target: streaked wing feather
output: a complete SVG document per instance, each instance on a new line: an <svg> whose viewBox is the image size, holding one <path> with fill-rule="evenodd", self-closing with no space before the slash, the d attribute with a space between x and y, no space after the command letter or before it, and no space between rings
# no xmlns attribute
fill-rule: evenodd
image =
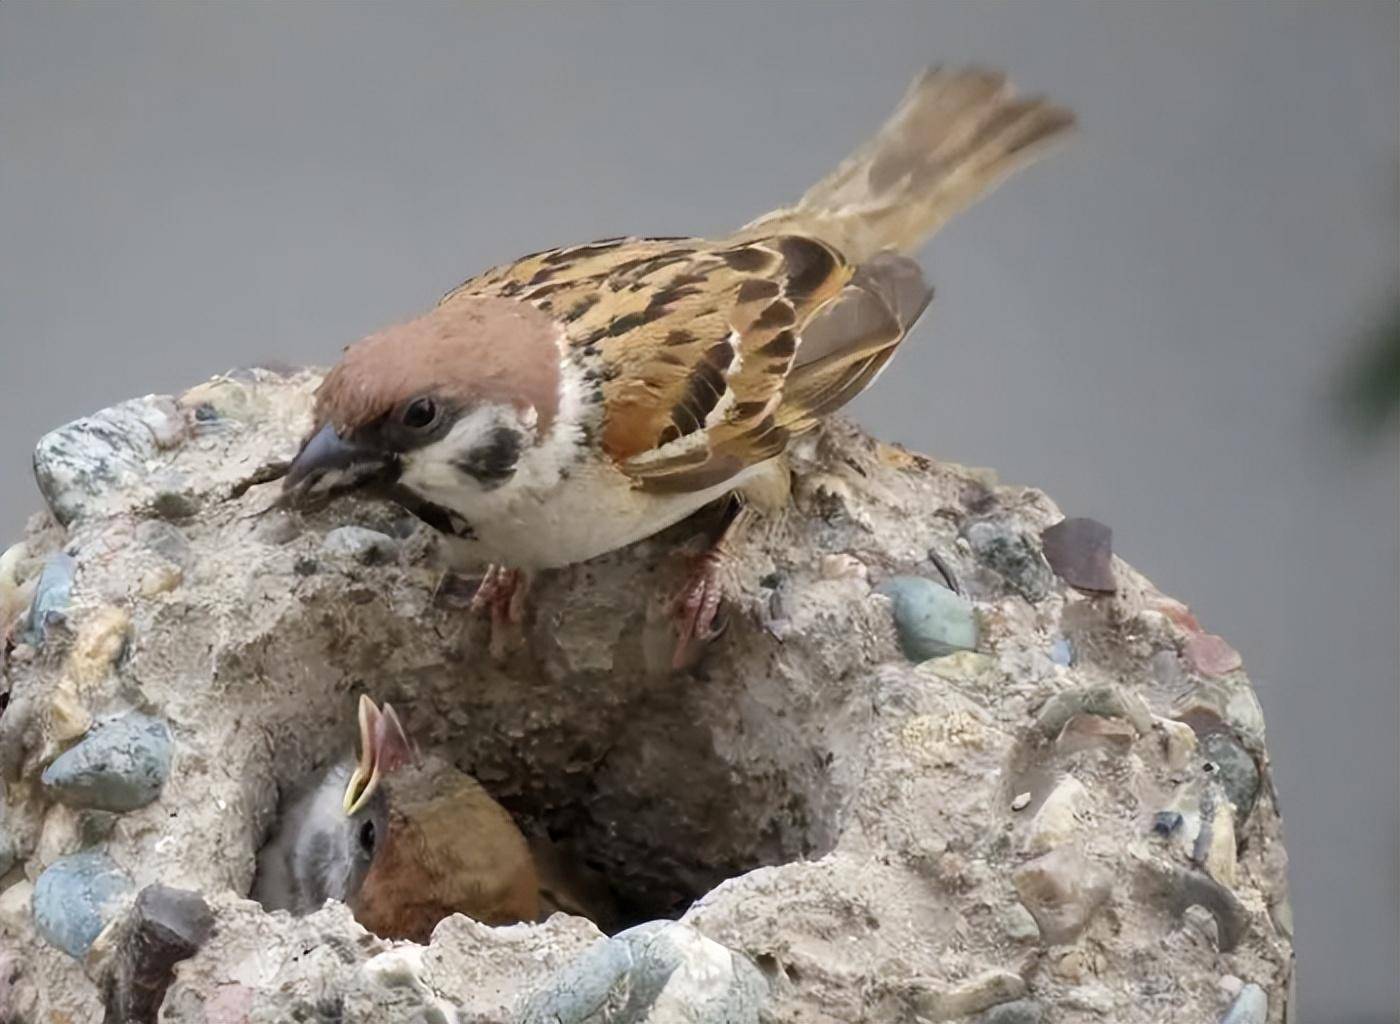
<svg viewBox="0 0 1400 1024"><path fill-rule="evenodd" d="M886 253L855 269L825 242L799 235L779 235L738 242L689 239L619 239L539 253L471 280L444 298L447 303L465 295L506 295L535 304L564 323L572 356L600 389L603 412L599 438L604 451L638 487L655 492L690 492L708 488L782 452L793 434L813 427L818 416L847 402L882 366L928 298L915 263Z"/></svg>

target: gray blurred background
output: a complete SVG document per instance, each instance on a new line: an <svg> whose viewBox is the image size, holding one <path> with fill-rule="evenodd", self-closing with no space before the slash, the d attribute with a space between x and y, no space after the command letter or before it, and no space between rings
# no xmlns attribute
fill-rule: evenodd
<svg viewBox="0 0 1400 1024"><path fill-rule="evenodd" d="M1112 523L1118 551L1240 648L1265 707L1285 812L1301 957L1303 1021L1396 1021L1400 967L1400 680L1400 512L1397 432L1362 438L1336 416L1334 385L1400 291L1400 5L1370 4L575 4L570 6L41 4L0 5L0 535L15 536L36 504L28 453L42 431L126 396L178 389L216 371L268 358L329 363L348 341L427 306L464 276L533 249L621 233L716 234L796 195L881 121L917 68L930 61L991 63L1080 112L1082 137L949 227L925 260L939 291L930 315L855 414L882 436L1047 489L1067 511Z"/></svg>

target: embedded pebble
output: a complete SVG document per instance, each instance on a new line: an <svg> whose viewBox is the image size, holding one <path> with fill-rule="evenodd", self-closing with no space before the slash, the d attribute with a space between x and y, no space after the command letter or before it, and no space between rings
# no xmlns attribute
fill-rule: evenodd
<svg viewBox="0 0 1400 1024"><path fill-rule="evenodd" d="M997 920L1006 936L1016 942L1027 942L1040 938L1039 926L1034 918L1021 902L1013 902L998 912Z"/></svg>
<svg viewBox="0 0 1400 1024"><path fill-rule="evenodd" d="M184 418L172 400L164 396L149 396L121 403L50 432L38 441L33 460L37 485L54 516L63 527L82 519L112 515L132 506L134 496L145 493L150 476L149 464L165 449L179 443L184 437Z"/></svg>
<svg viewBox="0 0 1400 1024"><path fill-rule="evenodd" d="M1150 660L1151 671L1154 680L1165 689L1173 691L1179 690L1185 681L1185 675L1181 667L1180 659L1175 650L1162 650L1155 653Z"/></svg>
<svg viewBox="0 0 1400 1024"><path fill-rule="evenodd" d="M73 649L64 666L67 678L81 687L103 679L124 654L130 639L131 623L129 614L123 609L113 606L104 606L85 613L84 617L78 627Z"/></svg>
<svg viewBox="0 0 1400 1024"><path fill-rule="evenodd" d="M4 876L13 866L16 859L16 851L14 842L8 830L5 826L3 820L0 820L0 877Z"/></svg>
<svg viewBox="0 0 1400 1024"><path fill-rule="evenodd" d="M154 883L142 889L136 899L120 940L119 958L114 968L107 973L105 999L109 1019L155 1023L177 963L194 955L210 935L214 922L210 909L198 893Z"/></svg>
<svg viewBox="0 0 1400 1024"><path fill-rule="evenodd" d="M169 770L171 757L171 739L167 725L136 711L98 724L76 745L61 755L44 770L42 781L56 799L69 806L123 812L145 806L159 796Z"/></svg>
<svg viewBox="0 0 1400 1024"><path fill-rule="evenodd" d="M1041 552L1036 540L1003 516L973 520L964 527L962 533L981 562L998 574L1014 589L1033 604L1043 600L1054 590L1054 575Z"/></svg>
<svg viewBox="0 0 1400 1024"><path fill-rule="evenodd" d="M1027 792L1022 792L1015 796L1010 804L1013 811L1018 811L1022 810L1028 806L1031 800L1031 793Z"/></svg>
<svg viewBox="0 0 1400 1024"><path fill-rule="evenodd" d="M1204 907L1197 905L1188 907L1182 918L1182 927L1200 936L1211 949L1219 949L1219 924L1214 915Z"/></svg>
<svg viewBox="0 0 1400 1024"><path fill-rule="evenodd" d="M1027 999L1021 999L996 1006L987 1011L978 1024L1041 1024L1043 1017L1043 1007L1038 1001Z"/></svg>
<svg viewBox="0 0 1400 1024"><path fill-rule="evenodd" d="M949 1021L986 1010L994 1006L1023 998L1026 993L1025 981L1017 974L1003 969L992 969L950 987L941 979L915 979L904 984L904 1000L918 1020L936 1022Z"/></svg>
<svg viewBox="0 0 1400 1024"><path fill-rule="evenodd" d="M92 727L92 716L77 696L71 679L65 677L50 691L46 717L47 735L55 743L66 743L83 735Z"/></svg>
<svg viewBox="0 0 1400 1024"><path fill-rule="evenodd" d="M76 959L85 955L111 916L116 900L131 890L132 882L104 852L88 851L61 858L48 867L39 877L33 889L32 906L36 928L45 940Z"/></svg>
<svg viewBox="0 0 1400 1024"><path fill-rule="evenodd" d="M1050 650L1050 657L1053 662L1064 667L1072 666L1074 655L1072 643L1067 638L1059 637L1052 644Z"/></svg>
<svg viewBox="0 0 1400 1024"><path fill-rule="evenodd" d="M1161 731L1163 739L1163 750L1166 766L1173 771L1182 771L1188 766L1197 749L1197 740L1195 732L1186 724L1176 720L1157 718L1154 723Z"/></svg>
<svg viewBox="0 0 1400 1024"><path fill-rule="evenodd" d="M61 551L52 554L46 559L37 583L24 630L19 634L19 640L40 648L48 638L52 629L65 620L71 600L71 594L77 563L73 557Z"/></svg>
<svg viewBox="0 0 1400 1024"><path fill-rule="evenodd" d="M323 552L332 556L349 557L366 566L391 562L397 558L400 545L394 538L380 532L357 526L343 526L330 531L325 537L321 546Z"/></svg>
<svg viewBox="0 0 1400 1024"><path fill-rule="evenodd" d="M599 942L527 998L520 1017L522 1024L588 1024L605 1019L636 1024L758 1024L768 987L756 965L682 922L654 921L639 925Z"/></svg>
<svg viewBox="0 0 1400 1024"><path fill-rule="evenodd" d="M838 553L823 556L820 566L821 577L826 580L832 580L851 579L863 581L868 578L868 571L864 563L853 555Z"/></svg>
<svg viewBox="0 0 1400 1024"><path fill-rule="evenodd" d="M1116 591L1116 582L1112 570L1112 529L1090 518L1068 518L1048 528L1041 535L1042 546L1046 560L1058 576L1077 589L1086 591L1110 593Z"/></svg>
<svg viewBox="0 0 1400 1024"><path fill-rule="evenodd" d="M1073 835L1077 827L1076 814L1088 798L1088 790L1073 776L1064 776L1045 798L1031 820L1025 846L1029 852L1038 853L1045 852L1068 841Z"/></svg>
<svg viewBox="0 0 1400 1024"><path fill-rule="evenodd" d="M1245 985L1221 1020L1221 1024L1266 1024L1268 1011L1268 1002L1267 995L1260 986L1250 983Z"/></svg>
<svg viewBox="0 0 1400 1024"><path fill-rule="evenodd" d="M143 572L137 587L137 595L146 598L153 598L175 590L183 581L183 572L178 566L162 565Z"/></svg>
<svg viewBox="0 0 1400 1024"><path fill-rule="evenodd" d="M144 520L136 527L136 540L143 547L154 552L175 565L183 567L188 566L191 556L191 549L189 540L179 528L162 520Z"/></svg>
<svg viewBox="0 0 1400 1024"><path fill-rule="evenodd" d="M1044 736L1056 739L1076 715L1085 714L1108 718L1126 719L1140 735L1150 731L1154 718L1140 697L1110 684L1092 687L1082 687L1057 693L1047 701L1036 714L1036 723Z"/></svg>
<svg viewBox="0 0 1400 1024"><path fill-rule="evenodd" d="M1240 654L1220 636L1207 633L1197 633L1190 637L1184 645L1183 654L1190 665L1200 674L1212 677L1222 676L1241 668L1243 663Z"/></svg>
<svg viewBox="0 0 1400 1024"><path fill-rule="evenodd" d="M280 510L272 510L264 515L254 532L254 536L263 543L276 546L285 545L303 533L302 519Z"/></svg>
<svg viewBox="0 0 1400 1024"><path fill-rule="evenodd" d="M1233 887L1236 880L1236 846L1233 809L1220 786L1205 786L1200 812L1200 828L1192 852L1192 859L1214 879L1226 887Z"/></svg>
<svg viewBox="0 0 1400 1024"><path fill-rule="evenodd" d="M189 482L182 475L171 472L151 476L148 481L152 491L150 502L150 510L164 519L185 520L197 515L200 508L197 498L191 491Z"/></svg>
<svg viewBox="0 0 1400 1024"><path fill-rule="evenodd" d="M1050 944L1072 943L1085 929L1108 897L1110 890L1108 878L1073 848L1059 847L1024 864L1013 873L1013 883L1021 899L1037 922L1043 939Z"/></svg>
<svg viewBox="0 0 1400 1024"><path fill-rule="evenodd" d="M1135 890L1141 898L1162 904L1163 910L1182 920L1190 906L1202 906L1215 916L1218 928L1220 952L1229 952L1238 946L1249 925L1249 913L1235 893L1203 873L1182 867L1143 864L1141 881Z"/></svg>
<svg viewBox="0 0 1400 1024"><path fill-rule="evenodd" d="M1260 784L1260 774L1255 760L1243 746L1227 731L1208 732L1199 739L1200 752L1207 760L1207 771L1218 780L1230 802L1234 805L1237 825L1243 825L1254 808Z"/></svg>
<svg viewBox="0 0 1400 1024"><path fill-rule="evenodd" d="M945 587L923 577L895 576L882 582L875 591L891 598L895 623L902 651L911 661L921 662L963 650L975 650L978 639L978 626L975 612L971 604Z"/></svg>
<svg viewBox="0 0 1400 1024"><path fill-rule="evenodd" d="M1171 810L1157 811L1154 816L1152 830L1157 834L1164 837L1169 837L1184 825L1184 817L1180 812Z"/></svg>

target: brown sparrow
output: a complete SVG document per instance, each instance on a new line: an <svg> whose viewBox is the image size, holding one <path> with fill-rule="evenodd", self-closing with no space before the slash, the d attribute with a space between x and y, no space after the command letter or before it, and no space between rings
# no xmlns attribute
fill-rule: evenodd
<svg viewBox="0 0 1400 1024"><path fill-rule="evenodd" d="M873 383L933 295L911 254L945 221L1072 126L1072 114L1039 98L1018 98L1002 75L984 70L934 71L922 73L878 134L790 207L766 214L725 238L616 238L536 253L469 279L417 319L383 330L349 347L317 391L313 429L283 482L292 500L325 497L356 488L377 488L465 545L470 556L496 564L477 597L501 618L518 615L521 573L578 563L650 536L724 495L787 494L781 457L789 443ZM681 643L710 635L720 598L714 557L705 559L677 602Z"/></svg>

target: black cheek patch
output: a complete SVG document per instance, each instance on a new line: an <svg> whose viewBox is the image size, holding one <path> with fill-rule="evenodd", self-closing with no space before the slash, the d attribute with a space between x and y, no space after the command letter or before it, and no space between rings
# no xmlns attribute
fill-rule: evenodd
<svg viewBox="0 0 1400 1024"><path fill-rule="evenodd" d="M491 489L505 483L514 474L523 446L523 439L518 432L506 427L496 427L485 441L452 461L455 468L479 482L486 489Z"/></svg>

